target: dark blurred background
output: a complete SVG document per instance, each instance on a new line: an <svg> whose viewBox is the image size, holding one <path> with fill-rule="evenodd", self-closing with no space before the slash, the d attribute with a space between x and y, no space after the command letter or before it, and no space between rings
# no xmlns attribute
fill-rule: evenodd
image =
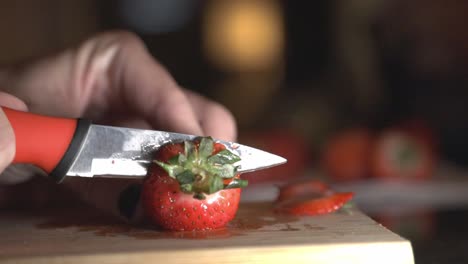
<svg viewBox="0 0 468 264"><path fill-rule="evenodd" d="M337 133L354 127L379 130L410 120L425 126L422 136L431 147L436 142L436 159L427 159L426 147L418 148L397 138L382 141L396 145L376 152L368 152L370 141L368 135L359 129L340 138L329 153L328 174L335 180L366 179L370 158L396 156L396 160L390 160L384 169L377 167L377 172L390 177L403 178L429 179L434 173L437 179L456 177L452 184L438 185L428 181L420 185L346 185L341 189L356 191L356 203L366 212L391 229L412 239L417 258L445 264L447 259L464 256L466 242L459 234L466 224L468 203L466 192L467 179L464 167L468 166L468 21L468 1L415 0L411 1L355 0L280 1L276 0L215 0L205 1L183 0L47 0L37 1L0 1L0 35L0 64L6 65L31 58L46 55L76 44L98 32L113 29L131 30L143 39L152 55L163 63L181 85L204 94L226 105L234 113L239 125L240 139L289 158L288 165L265 171L265 180L286 179L309 172L311 165L322 159L325 143ZM439 159L454 164L456 169L439 171ZM418 167L405 167L409 149L414 159L407 164ZM433 261L436 250L439 255L440 262ZM253 196L263 193L254 188ZM262 179L258 174L254 179Z"/></svg>
<svg viewBox="0 0 468 264"><path fill-rule="evenodd" d="M405 118L419 118L428 123L438 136L444 158L462 165L468 165L468 120L466 106L468 100L467 79L468 63L467 2L451 0L445 1L365 1L306 1L216 0L210 1L176 0L61 1L57 0L33 1L20 0L0 2L1 34L0 64L8 64L31 57L41 56L75 44L97 32L110 29L128 29L141 36L151 53L167 67L181 85L203 93L223 103L233 112L239 123L240 132L273 127L289 128L304 137L313 151L320 149L322 140L338 129L355 124L363 124L373 127L382 127Z"/></svg>

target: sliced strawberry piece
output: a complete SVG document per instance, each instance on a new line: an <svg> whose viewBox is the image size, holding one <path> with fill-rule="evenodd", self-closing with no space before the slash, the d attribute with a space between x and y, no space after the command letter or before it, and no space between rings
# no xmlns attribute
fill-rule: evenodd
<svg viewBox="0 0 468 264"><path fill-rule="evenodd" d="M276 202L280 203L286 201L298 198L303 196L312 197L312 196L319 197L328 194L332 191L328 185L323 182L319 180L311 179L307 179L305 180L295 181L286 184L280 187L279 194L277 198Z"/></svg>
<svg viewBox="0 0 468 264"><path fill-rule="evenodd" d="M285 213L295 215L305 215L309 216L327 214L338 210L354 196L354 193L350 192L345 192L343 193L335 193L319 198L314 198L310 199L304 198L300 199L292 200L279 204L275 209L276 212L281 213Z"/></svg>
<svg viewBox="0 0 468 264"><path fill-rule="evenodd" d="M274 210L278 213L283 213L295 215L319 215L334 212L340 208L354 196L354 193L348 192L336 193L326 184L320 180L312 179L306 179L304 180L291 182L280 187L279 194L276 200Z"/></svg>

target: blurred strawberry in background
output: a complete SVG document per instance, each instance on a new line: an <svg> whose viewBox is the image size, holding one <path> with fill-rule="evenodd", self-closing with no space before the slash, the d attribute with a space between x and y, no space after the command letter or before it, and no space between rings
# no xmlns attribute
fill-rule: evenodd
<svg viewBox="0 0 468 264"><path fill-rule="evenodd" d="M427 123L420 119L410 119L400 123L398 126L398 129L416 138L429 148L434 156L435 157L439 157L439 142L438 137L435 132Z"/></svg>
<svg viewBox="0 0 468 264"><path fill-rule="evenodd" d="M438 158L438 140L434 132L429 126L419 119L409 119L376 131L366 127L355 127L344 129L335 133L328 138L321 152L321 169L330 180L337 182L354 181L367 178L410 180L420 180L432 177Z"/></svg>
<svg viewBox="0 0 468 264"><path fill-rule="evenodd" d="M413 180L422 180L432 178L436 163L436 150L437 146L434 134L431 130L420 121L415 121L411 120L394 127L384 129L380 134L376 141L372 154L372 160L371 175L375 177L386 179Z"/></svg>
<svg viewBox="0 0 468 264"><path fill-rule="evenodd" d="M288 181L303 176L307 169L311 167L311 153L307 140L293 130L286 128L272 128L274 129L255 130L241 135L239 142L283 157L287 159L287 163L282 165L267 169L243 174L243 178L248 180L250 185L251 184L267 182Z"/></svg>
<svg viewBox="0 0 468 264"><path fill-rule="evenodd" d="M323 170L328 177L337 182L357 180L366 177L368 174L370 157L373 140L373 135L369 129L362 127L356 127L343 130L332 135L327 141L324 146L322 154L321 165Z"/></svg>

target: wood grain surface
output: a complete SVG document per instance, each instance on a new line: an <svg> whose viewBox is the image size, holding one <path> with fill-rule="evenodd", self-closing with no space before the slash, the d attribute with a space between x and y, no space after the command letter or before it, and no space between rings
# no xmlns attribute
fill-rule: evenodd
<svg viewBox="0 0 468 264"><path fill-rule="evenodd" d="M0 263L163 263L167 264L178 263L341 263L414 263L412 249L410 242L386 229L356 209L343 209L338 212L324 216L306 217L281 216L273 214L269 203L244 203L236 218L226 229L206 232L163 232L150 227L133 227L88 209L59 210L44 212L0 212Z"/></svg>

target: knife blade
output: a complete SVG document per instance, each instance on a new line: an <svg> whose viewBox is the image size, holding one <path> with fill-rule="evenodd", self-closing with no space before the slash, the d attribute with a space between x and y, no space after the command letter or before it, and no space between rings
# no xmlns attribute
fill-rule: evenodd
<svg viewBox="0 0 468 264"><path fill-rule="evenodd" d="M93 124L89 120L61 118L41 115L18 111L2 107L13 128L16 139L16 154L13 163L31 163L47 172L55 181L60 182L66 177L106 177L133 178L146 176L148 167L152 162L152 156L157 149L163 145L172 142L180 142L194 139L198 136L171 132L99 125ZM233 142L222 141L214 139L215 141L225 145L227 149L239 156L241 160L233 165L238 166L238 172L243 173L272 167L285 163L286 159L277 155L255 148Z"/></svg>

